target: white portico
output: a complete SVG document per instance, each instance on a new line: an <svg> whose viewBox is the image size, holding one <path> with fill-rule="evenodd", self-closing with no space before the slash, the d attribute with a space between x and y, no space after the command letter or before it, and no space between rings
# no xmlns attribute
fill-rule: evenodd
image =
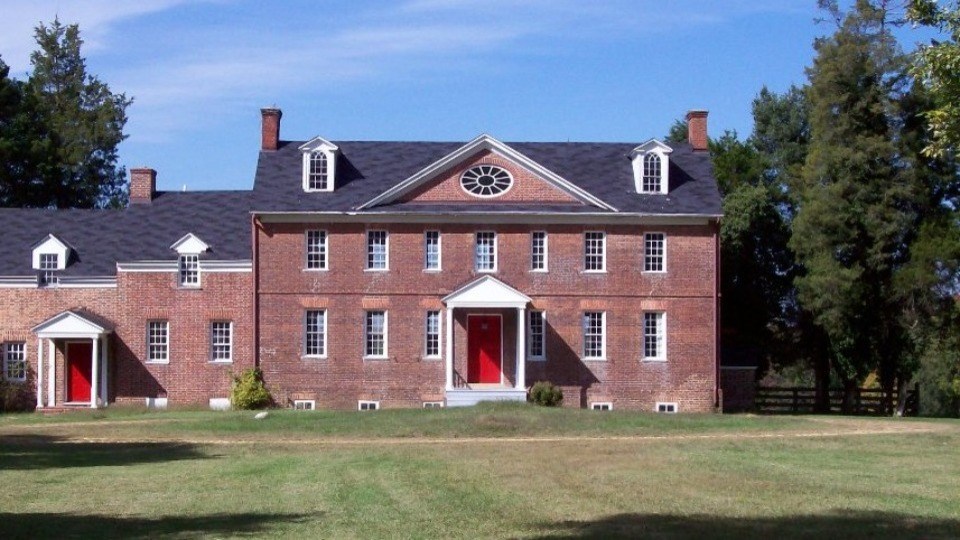
<svg viewBox="0 0 960 540"><path fill-rule="evenodd" d="M58 380L64 391L64 405L78 405L93 408L106 405L108 401L107 382L107 336L113 331L74 311L65 311L34 327L32 331L37 337L37 408L58 407L57 396ZM56 349L59 342L63 345L65 373L58 379L57 372Z"/></svg>
<svg viewBox="0 0 960 540"><path fill-rule="evenodd" d="M525 401L527 392L525 379L526 349L526 309L532 299L492 276L485 276L473 281L442 299L446 307L445 344L445 390L447 406L459 406L472 405L482 401ZM504 333L504 316L490 310L516 309L516 331L514 384L510 385L504 372L504 364L508 359L504 357L503 337ZM454 316L454 310L464 310L466 314L466 347L460 347L465 354L462 372L456 372Z"/></svg>

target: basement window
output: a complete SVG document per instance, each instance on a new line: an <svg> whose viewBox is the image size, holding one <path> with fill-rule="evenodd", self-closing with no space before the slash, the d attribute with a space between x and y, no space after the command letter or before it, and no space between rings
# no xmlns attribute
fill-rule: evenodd
<svg viewBox="0 0 960 540"><path fill-rule="evenodd" d="M444 407L444 403L441 401L427 401L423 402L423 409L439 409Z"/></svg>
<svg viewBox="0 0 960 540"><path fill-rule="evenodd" d="M612 411L613 407L611 402L594 402L590 404L591 410L604 411Z"/></svg>
<svg viewBox="0 0 960 540"><path fill-rule="evenodd" d="M315 400L294 400L293 404L295 410L315 410Z"/></svg>
<svg viewBox="0 0 960 540"><path fill-rule="evenodd" d="M358 410L363 411L379 410L380 406L380 401L370 401L360 400L358 403Z"/></svg>
<svg viewBox="0 0 960 540"><path fill-rule="evenodd" d="M656 402L656 412L661 413L677 413L679 409L676 402Z"/></svg>

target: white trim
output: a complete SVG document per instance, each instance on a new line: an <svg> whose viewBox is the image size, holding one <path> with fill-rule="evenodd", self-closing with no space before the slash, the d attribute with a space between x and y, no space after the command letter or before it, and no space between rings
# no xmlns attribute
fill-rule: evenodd
<svg viewBox="0 0 960 540"><path fill-rule="evenodd" d="M64 311L33 327L30 331L41 338L50 338L54 339L67 338L81 338L92 339L113 331L103 327L72 311ZM51 329L63 321L68 321L61 330Z"/></svg>
<svg viewBox="0 0 960 540"><path fill-rule="evenodd" d="M540 310L532 309L527 311L526 332L528 336L527 343L527 359L531 361L542 362L546 362L547 338L547 318L545 310ZM541 354L535 356L530 350L532 343L532 317L535 312L541 314L542 326L541 346L542 346Z"/></svg>
<svg viewBox="0 0 960 540"><path fill-rule="evenodd" d="M596 230L587 230L583 232L583 273L607 273L607 236L606 231ZM600 246L601 250L600 254L601 258L601 269L587 269L587 248L588 242L586 237L590 234L600 234Z"/></svg>
<svg viewBox="0 0 960 540"><path fill-rule="evenodd" d="M339 147L331 142L319 136L315 137L297 148L302 154L301 162L302 174L302 188L304 192L313 193L332 192L335 188L337 155L339 154ZM317 153L322 153L326 157L327 175L326 182L328 186L324 189L310 188L310 163L312 156Z"/></svg>
<svg viewBox="0 0 960 540"><path fill-rule="evenodd" d="M545 230L534 230L530 232L530 247L531 251L530 262L530 272L539 273L545 273L549 272L549 233ZM536 234L543 234L543 268L538 268L540 269L533 268L534 244L534 239Z"/></svg>
<svg viewBox="0 0 960 540"><path fill-rule="evenodd" d="M362 347L364 360L385 360L389 358L389 314L387 309L365 309L363 323L363 340ZM367 315L374 312L382 312L384 316L383 331L383 353L379 355L367 355L367 349L368 333L369 329L367 325Z"/></svg>
<svg viewBox="0 0 960 540"><path fill-rule="evenodd" d="M613 411L613 403L608 401L604 402L596 402L589 402L589 410L609 411ZM606 406L606 409L601 408Z"/></svg>
<svg viewBox="0 0 960 540"><path fill-rule="evenodd" d="M304 231L304 249L303 270L309 272L322 272L329 271L330 254L329 243L329 232L325 229L308 229ZM322 242L319 243L322 247L322 252L324 256L322 262L323 264L317 267L310 267L310 233L319 233L322 237Z"/></svg>
<svg viewBox="0 0 960 540"><path fill-rule="evenodd" d="M436 309L429 309L424 312L423 358L424 359L433 361L436 360L442 360L443 342L443 321L442 310ZM429 319L429 313L437 313L437 354L427 354Z"/></svg>
<svg viewBox="0 0 960 540"><path fill-rule="evenodd" d="M706 225L721 219L723 214L674 214L611 212L574 212L500 211L494 212L463 210L454 212L450 211L429 212L425 211L372 211L274 211L252 212L265 223L362 223L366 224L381 223L387 224L410 223L435 225L440 223L483 224L488 226L492 224L575 224L595 226L624 224L641 225Z"/></svg>
<svg viewBox="0 0 960 540"><path fill-rule="evenodd" d="M651 362L662 363L667 361L667 346L668 342L667 335L667 315L665 310L644 310L641 314L641 360L645 362ZM653 357L646 357L646 314L654 314L659 315L657 328L659 345L658 348L658 355Z"/></svg>
<svg viewBox="0 0 960 540"><path fill-rule="evenodd" d="M606 310L583 310L580 314L581 340L581 350L580 358L585 361L607 361L607 314ZM601 355L598 357L586 357L586 327L584 323L587 313L601 313Z"/></svg>
<svg viewBox="0 0 960 540"><path fill-rule="evenodd" d="M466 370L467 372L465 378L468 384L484 384L482 383L470 383L470 374L469 370L470 358L469 354L470 348L469 344L470 342L470 317L495 317L499 319L500 323L500 362L499 366L500 376L500 384L505 384L504 355L504 332L503 315L496 313L476 313L467 315L467 350L466 361L467 365Z"/></svg>
<svg viewBox="0 0 960 540"><path fill-rule="evenodd" d="M515 181L512 173L504 167L490 163L482 162L474 165L462 172L458 179L458 183L462 191L469 196L484 199L492 199L500 197L507 194L515 185ZM472 172L481 167L488 167L496 169L506 174L509 180L509 184L506 189L497 193L485 195L469 191L463 184L465 175Z"/></svg>
<svg viewBox="0 0 960 540"><path fill-rule="evenodd" d="M200 268L200 263L199 254L189 253L181 253L178 258L177 281L178 287L182 289L200 289L202 286L202 276L203 272ZM196 282L189 282L184 279L192 273L196 273ZM195 269L190 267L195 265Z"/></svg>
<svg viewBox="0 0 960 540"><path fill-rule="evenodd" d="M316 410L316 400L296 399L293 402L293 410L307 410L311 411ZM302 405L305 407L298 407L298 405Z"/></svg>
<svg viewBox="0 0 960 540"><path fill-rule="evenodd" d="M667 240L668 236L666 232L660 231L645 231L642 236L643 245L642 246L641 272L649 274L663 274L667 273ZM646 270L647 252L647 235L659 234L662 235L662 270Z"/></svg>
<svg viewBox="0 0 960 540"><path fill-rule="evenodd" d="M499 264L498 255L498 235L496 231L486 230L482 230L474 232L473 260L474 258L474 270L478 273L497 273ZM492 255L493 261L493 265L492 269L480 269L479 266L478 252L479 240L481 234L491 234L493 239L493 251Z"/></svg>
<svg viewBox="0 0 960 540"><path fill-rule="evenodd" d="M197 236L192 233L188 233L182 237L171 245L169 249L176 251L180 255L198 255L209 250L209 245L203 241Z"/></svg>
<svg viewBox="0 0 960 540"><path fill-rule="evenodd" d="M441 300L449 309L456 308L516 308L525 307L532 301L529 297L491 275L485 275L470 282L446 296Z"/></svg>
<svg viewBox="0 0 960 540"><path fill-rule="evenodd" d="M369 410L380 410L380 401L368 400L358 400L358 411ZM365 405L372 406L371 408L365 409L362 407Z"/></svg>
<svg viewBox="0 0 960 540"><path fill-rule="evenodd" d="M396 200L460 162L482 150L488 150L530 171L552 185L584 203L615 212L617 209L546 168L507 145L486 134L481 134L456 150L429 165L395 186L357 207L361 210Z"/></svg>
<svg viewBox="0 0 960 540"><path fill-rule="evenodd" d="M671 147L655 139L651 139L633 149L630 154L631 159L635 185L635 192L639 194L667 194L669 191L669 156L673 151ZM644 161L646 156L651 154L657 155L660 159L660 189L657 191L647 191L643 189L643 184Z"/></svg>
<svg viewBox="0 0 960 540"><path fill-rule="evenodd" d="M169 364L171 355L171 336L169 320L161 319L150 319L146 321L145 330L146 338L145 342L146 346L145 364ZM163 323L165 326L165 334L166 340L165 344L166 348L166 354L165 358L159 359L150 359L151 343L151 331L150 326L154 323Z"/></svg>
<svg viewBox="0 0 960 540"><path fill-rule="evenodd" d="M302 350L301 359L322 360L328 358L328 308L309 308L303 310L302 327ZM307 337L308 315L311 311L323 313L323 337L322 344L323 354L307 354Z"/></svg>
<svg viewBox="0 0 960 540"><path fill-rule="evenodd" d="M208 328L209 328L209 362L215 364L231 364L234 360L234 324L233 320L216 319L210 320ZM229 358L217 359L214 358L214 352L215 348L214 339L214 324L228 323L229 333L229 343L227 344L229 348Z"/></svg>
<svg viewBox="0 0 960 540"><path fill-rule="evenodd" d="M62 270L66 268L66 263L73 248L53 234L49 234L41 240L35 243L32 247L32 268L39 271L41 267L40 261L41 255L57 255L57 267L50 270Z"/></svg>
<svg viewBox="0 0 960 540"><path fill-rule="evenodd" d="M142 273L155 273L178 272L179 268L179 259L175 260L151 261L148 260L138 261L116 262L117 272ZM199 264L200 272L219 273L237 272L241 273L252 272L253 265L252 260L212 260L200 259Z"/></svg>
<svg viewBox="0 0 960 540"><path fill-rule="evenodd" d="M117 279L112 276L58 276L58 282L55 287L41 286L38 283L37 276L6 276L0 277L0 288L12 288L45 289L54 288L58 289L69 288L117 288Z"/></svg>
<svg viewBox="0 0 960 540"><path fill-rule="evenodd" d="M662 413L671 414L679 412L679 407L677 402L656 402L654 409L654 412ZM674 410L661 410L660 411L661 407L668 409L672 408Z"/></svg>
<svg viewBox="0 0 960 540"><path fill-rule="evenodd" d="M423 269L424 272L438 272L442 271L442 236L443 236L441 231L437 229L426 229L423 234L423 246L424 250ZM428 233L436 233L437 237L437 268L427 268L427 257L428 237Z"/></svg>
<svg viewBox="0 0 960 540"><path fill-rule="evenodd" d="M364 272L388 272L390 268L390 234L388 229L367 229L366 234L365 265ZM371 233L375 232L382 232L384 235L384 268L370 268L371 242Z"/></svg>
<svg viewBox="0 0 960 540"><path fill-rule="evenodd" d="M28 346L26 340L21 341L15 340L11 340L0 343L0 353L2 353L2 363L0 363L0 367L2 367L2 379L6 381L17 383L22 383L26 381L30 366L28 354ZM7 378L9 358L8 357L10 345L22 345L22 359L17 362L23 364L23 377Z"/></svg>

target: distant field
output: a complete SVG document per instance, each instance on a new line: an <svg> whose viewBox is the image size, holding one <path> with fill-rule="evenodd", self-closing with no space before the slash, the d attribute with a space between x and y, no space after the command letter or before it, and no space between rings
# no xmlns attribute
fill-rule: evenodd
<svg viewBox="0 0 960 540"><path fill-rule="evenodd" d="M679 416L549 409L512 405L491 405L468 409L359 412L272 412L266 420L254 420L252 413L189 411L151 412L117 409L56 416L14 415L0 418L0 538L72 537L173 538L218 537L367 538L595 538L959 538L960 530L960 422L830 417Z"/></svg>

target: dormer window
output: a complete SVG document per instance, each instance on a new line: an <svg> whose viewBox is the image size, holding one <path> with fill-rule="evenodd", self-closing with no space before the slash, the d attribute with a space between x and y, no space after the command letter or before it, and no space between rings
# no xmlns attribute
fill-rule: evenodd
<svg viewBox="0 0 960 540"><path fill-rule="evenodd" d="M672 152L672 148L654 138L635 148L631 153L632 166L634 174L636 192L642 194L665 194L669 192L669 156Z"/></svg>
<svg viewBox="0 0 960 540"><path fill-rule="evenodd" d="M58 271L65 269L72 249L68 244L50 233L42 240L34 244L32 254L32 268L37 271L37 285L42 287L56 286L59 282Z"/></svg>
<svg viewBox="0 0 960 540"><path fill-rule="evenodd" d="M179 287L188 288L199 288L201 284L199 257L200 254L209 250L209 246L199 238L192 233L188 233L172 245L171 249L175 250L178 254L177 283Z"/></svg>
<svg viewBox="0 0 960 540"><path fill-rule="evenodd" d="M183 287L200 287L199 256L195 254L180 255L178 266L179 279L178 284Z"/></svg>
<svg viewBox="0 0 960 540"><path fill-rule="evenodd" d="M59 262L59 255L52 253L42 253L40 254L38 284L41 286L54 286L58 284L58 277L56 273L60 267Z"/></svg>
<svg viewBox="0 0 960 540"><path fill-rule="evenodd" d="M339 151L339 147L320 137L315 138L300 146L299 149L302 153L302 165L303 169L302 188L304 192L332 192L335 188L337 155Z"/></svg>

